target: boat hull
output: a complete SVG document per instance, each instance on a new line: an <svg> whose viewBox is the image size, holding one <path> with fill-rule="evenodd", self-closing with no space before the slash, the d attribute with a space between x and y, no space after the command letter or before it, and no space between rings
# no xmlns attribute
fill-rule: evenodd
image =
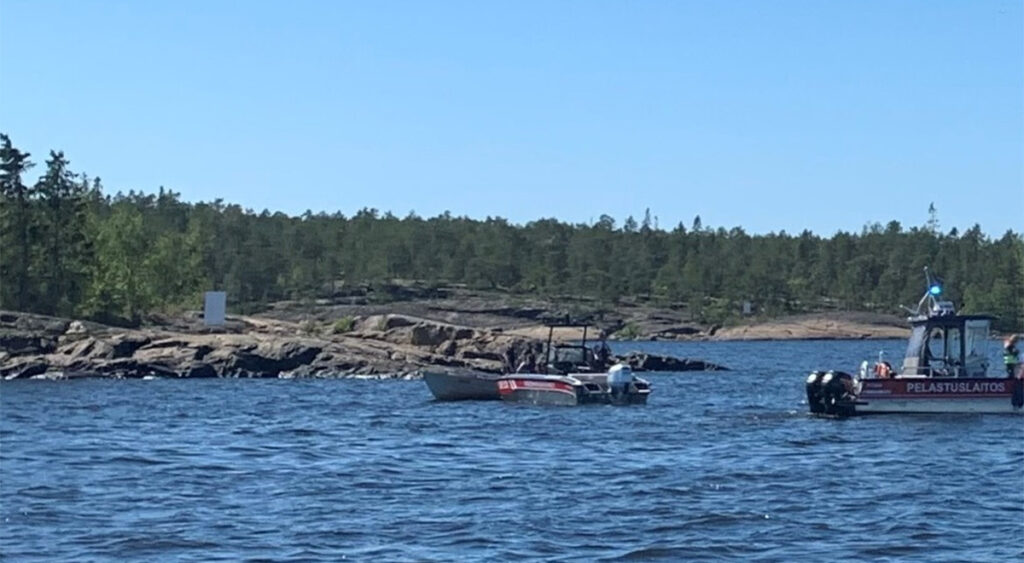
<svg viewBox="0 0 1024 563"><path fill-rule="evenodd" d="M485 400L501 400L497 382L500 376L495 374L469 373L424 372L423 378L429 389L436 399L440 401Z"/></svg>
<svg viewBox="0 0 1024 563"><path fill-rule="evenodd" d="M854 405L855 414L908 413L964 413L1021 414L1024 400L1024 380L1004 378L897 378L893 379L870 379L862 381Z"/></svg>
<svg viewBox="0 0 1024 563"><path fill-rule="evenodd" d="M499 380L497 385L499 394L502 400L510 402L540 405L569 406L580 404L579 398L575 386L568 382L542 376L538 378L510 378Z"/></svg>
<svg viewBox="0 0 1024 563"><path fill-rule="evenodd" d="M507 377L498 381L498 391L502 399L507 402L531 404L536 405L571 406L586 404L611 404L615 405L646 404L651 389L646 381L638 380L631 384L628 392L621 394L613 394L606 385L596 382L602 375L576 375L567 377L538 375L528 376Z"/></svg>

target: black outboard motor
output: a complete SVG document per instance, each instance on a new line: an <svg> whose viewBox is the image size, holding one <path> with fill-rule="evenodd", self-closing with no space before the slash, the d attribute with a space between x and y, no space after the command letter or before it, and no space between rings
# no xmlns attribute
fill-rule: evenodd
<svg viewBox="0 0 1024 563"><path fill-rule="evenodd" d="M809 409L812 414L821 414L825 412L825 406L823 400L823 394L821 384L822 373L816 370L809 375L806 381L806 392Z"/></svg>
<svg viewBox="0 0 1024 563"><path fill-rule="evenodd" d="M838 371L829 371L822 376L820 386L822 394L825 414L840 416L850 416L854 414L853 398L851 394L853 386L853 376L849 373Z"/></svg>

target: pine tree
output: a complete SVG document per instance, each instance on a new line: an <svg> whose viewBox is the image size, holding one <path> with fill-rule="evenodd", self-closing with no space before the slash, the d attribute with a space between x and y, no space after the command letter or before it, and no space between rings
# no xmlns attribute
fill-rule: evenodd
<svg viewBox="0 0 1024 563"><path fill-rule="evenodd" d="M32 218L31 190L22 182L22 175L33 166L28 153L22 152L13 146L9 137L5 134L0 134L0 307L22 310L28 309L33 300L29 292L31 248L30 225Z"/></svg>
<svg viewBox="0 0 1024 563"><path fill-rule="evenodd" d="M38 195L44 219L40 230L42 241L37 259L43 291L40 311L51 314L70 315L84 294L89 258L89 242L86 233L86 204L87 182L79 182L78 175L70 171L69 162L61 152L51 150L44 175L38 180L35 190Z"/></svg>
<svg viewBox="0 0 1024 563"><path fill-rule="evenodd" d="M934 203L930 203L928 210L928 216L927 227L928 231L934 235L939 235L939 228L940 228L936 209Z"/></svg>

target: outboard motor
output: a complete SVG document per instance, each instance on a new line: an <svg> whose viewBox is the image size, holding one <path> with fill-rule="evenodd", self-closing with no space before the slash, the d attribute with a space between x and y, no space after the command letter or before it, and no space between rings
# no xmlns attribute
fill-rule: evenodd
<svg viewBox="0 0 1024 563"><path fill-rule="evenodd" d="M854 408L850 401L850 394L853 388L853 376L847 373L839 371L829 371L822 376L820 385L825 413L840 416L851 416L854 412Z"/></svg>
<svg viewBox="0 0 1024 563"><path fill-rule="evenodd" d="M825 412L825 406L823 402L823 394L821 385L822 373L818 371L814 371L807 377L806 384L806 392L809 409L812 414L820 414Z"/></svg>
<svg viewBox="0 0 1024 563"><path fill-rule="evenodd" d="M617 403L626 402L629 391L629 387L633 380L633 373L631 367L625 364L620 363L614 365L609 369L607 382L611 392L612 402Z"/></svg>

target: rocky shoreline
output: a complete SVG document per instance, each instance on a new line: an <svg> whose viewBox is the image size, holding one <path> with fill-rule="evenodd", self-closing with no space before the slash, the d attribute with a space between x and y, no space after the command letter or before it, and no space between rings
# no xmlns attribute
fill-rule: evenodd
<svg viewBox="0 0 1024 563"><path fill-rule="evenodd" d="M612 308L587 299L566 296L548 300L458 288L426 289L399 285L381 297L365 291L328 300L278 302L251 316L230 316L223 327L206 327L198 312L147 318L141 327L128 329L89 322L0 310L0 379L102 377L128 378L155 377L211 378L216 377L304 377L419 378L424 370L473 370L499 374L522 361L529 350L536 354L548 336L547 322L569 318L590 324L589 341L603 336L613 340L756 340L904 338L909 334L903 318L867 313L818 313L724 327L696 323L684 309L624 301ZM629 363L636 371L711 371L725 368L699 360L631 353L615 359ZM578 329L555 329L555 340L578 340L582 335Z"/></svg>
<svg viewBox="0 0 1024 563"><path fill-rule="evenodd" d="M463 369L499 373L521 360L524 353L541 345L539 340L498 328L475 328L397 314L375 315L354 319L344 332L333 333L328 326L268 318L230 317L225 327L207 328L194 316L161 326L126 329L85 322L0 310L0 379L65 379L87 377L132 378L155 377L190 378L244 377L337 377L417 379L427 369L456 370ZM685 371L726 369L703 361L633 353L620 358L639 371Z"/></svg>

